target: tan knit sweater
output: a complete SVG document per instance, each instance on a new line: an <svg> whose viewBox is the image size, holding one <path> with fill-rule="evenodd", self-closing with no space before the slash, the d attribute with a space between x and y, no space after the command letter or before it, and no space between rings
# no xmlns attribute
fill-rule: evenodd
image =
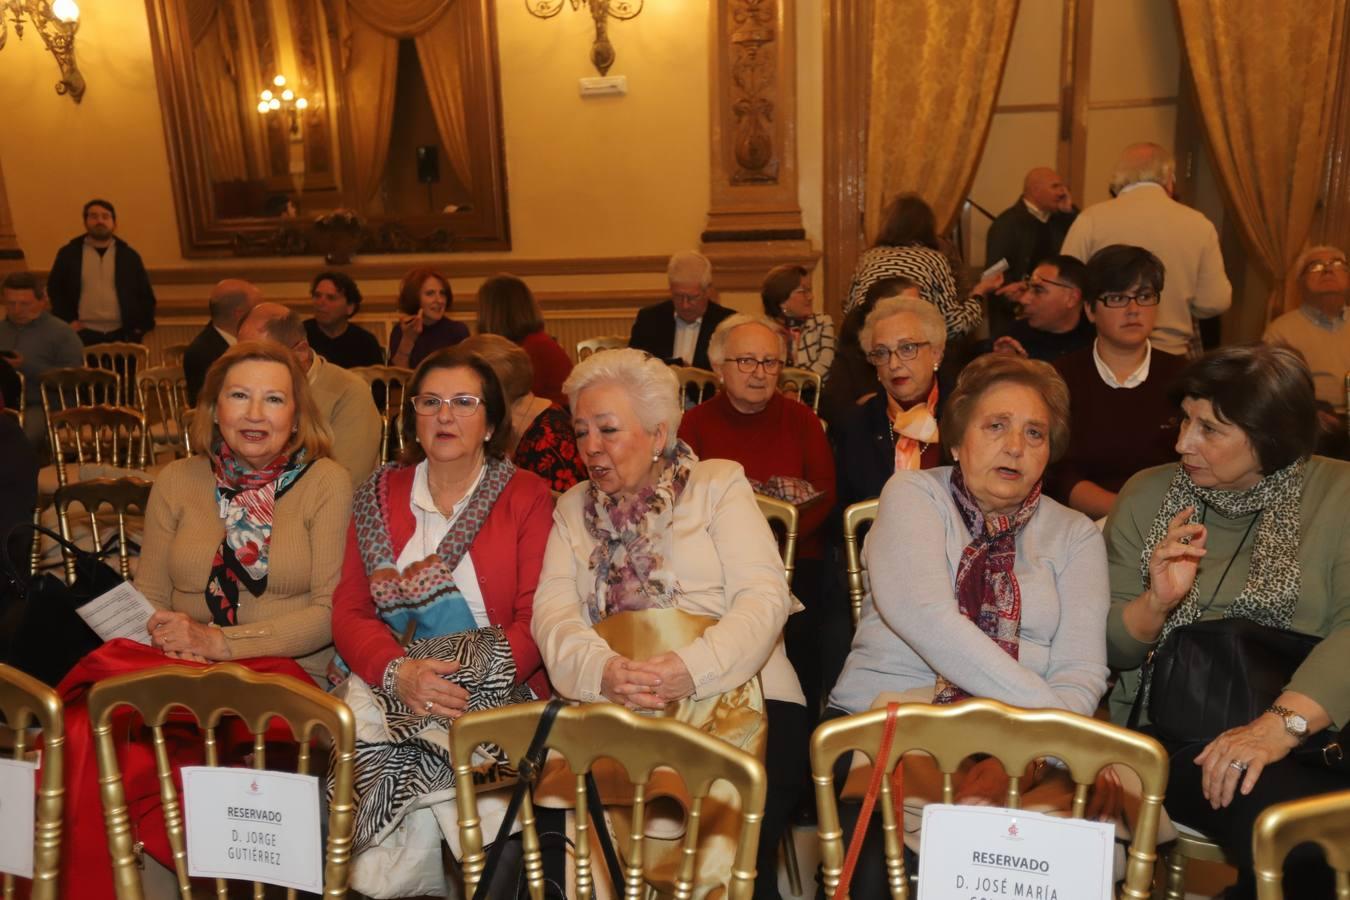
<svg viewBox="0 0 1350 900"><path fill-rule="evenodd" d="M267 590L260 598L241 590L237 625L222 628L233 658L292 656L321 683L331 656L331 598L340 573L352 498L349 473L331 459L320 459L277 501L271 542ZM155 480L146 515L141 557L135 585L157 608L184 612L198 622L211 621L204 593L214 556L225 532L215 496L215 481L208 457L198 456L168 464Z"/></svg>

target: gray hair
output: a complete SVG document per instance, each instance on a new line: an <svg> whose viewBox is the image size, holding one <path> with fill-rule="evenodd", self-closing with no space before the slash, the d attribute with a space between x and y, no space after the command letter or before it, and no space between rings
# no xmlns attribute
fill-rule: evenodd
<svg viewBox="0 0 1350 900"><path fill-rule="evenodd" d="M624 389L630 397L642 428L651 435L664 422L667 427L665 451L669 451L675 444L683 412L678 381L673 371L659 360L640 350L625 348L598 352L578 364L563 384L563 392L567 395L570 408L575 412L579 397L586 389L601 384L614 384Z"/></svg>
<svg viewBox="0 0 1350 900"><path fill-rule="evenodd" d="M706 257L695 251L680 251L671 256L667 270L667 279L670 284L678 283L697 282L704 290L712 286L712 265Z"/></svg>
<svg viewBox="0 0 1350 900"><path fill-rule="evenodd" d="M293 310L288 310L282 315L269 309L260 310L256 306L245 319L257 317L261 318L258 326L265 338L291 348L308 338L300 315Z"/></svg>
<svg viewBox="0 0 1350 900"><path fill-rule="evenodd" d="M786 336L779 325L764 315L737 313L725 319L718 325L710 339L708 350L709 359L714 369L719 368L726 361L725 348L731 332L740 327L750 325L762 326L778 337L781 353L785 357L787 353Z"/></svg>
<svg viewBox="0 0 1350 900"><path fill-rule="evenodd" d="M946 322L941 312L929 301L909 296L891 296L878 301L866 318L859 334L859 343L864 353L870 352L875 328L880 322L902 314L909 313L917 317L925 337L935 353L943 353L947 340Z"/></svg>
<svg viewBox="0 0 1350 900"><path fill-rule="evenodd" d="M1166 187L1173 183L1175 175L1175 161L1170 152L1159 144L1146 142L1131 145L1124 150L1114 170L1109 184L1113 195L1129 185L1141 183L1155 183Z"/></svg>
<svg viewBox="0 0 1350 900"><path fill-rule="evenodd" d="M1304 271L1314 256L1324 253L1333 253L1343 261L1347 259L1345 251L1330 245L1314 245L1304 249L1288 271L1286 282L1286 296L1297 297L1301 302L1304 296L1303 277Z"/></svg>

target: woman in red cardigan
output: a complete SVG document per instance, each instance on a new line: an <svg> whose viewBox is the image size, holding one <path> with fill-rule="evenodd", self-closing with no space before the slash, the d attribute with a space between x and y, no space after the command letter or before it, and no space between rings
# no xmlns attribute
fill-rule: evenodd
<svg viewBox="0 0 1350 900"><path fill-rule="evenodd" d="M510 436L509 411L493 368L472 351L458 346L432 354L418 367L409 385L404 430L409 451L403 464L381 468L357 491L341 580L334 596L333 626L338 653L352 674L337 690L357 714L356 828L352 886L366 895L385 896L444 893L440 846L445 838L456 848L453 771L448 752L448 726L463 713L547 696L547 682L530 628L534 594L550 529L553 501L546 482L502 458ZM485 756L474 781L491 783L508 759Z"/></svg>

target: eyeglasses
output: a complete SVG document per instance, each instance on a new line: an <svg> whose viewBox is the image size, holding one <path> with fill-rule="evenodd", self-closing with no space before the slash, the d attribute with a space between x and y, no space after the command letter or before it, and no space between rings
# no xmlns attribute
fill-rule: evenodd
<svg viewBox="0 0 1350 900"><path fill-rule="evenodd" d="M746 356L732 359L740 372L748 374L753 373L757 368L762 367L765 373L769 375L777 374L783 367L785 363L782 359L768 359L758 360L752 357Z"/></svg>
<svg viewBox="0 0 1350 900"><path fill-rule="evenodd" d="M898 356L900 360L911 360L915 359L921 347L930 346L930 342L907 342L899 344L894 348L890 348L883 345L877 345L866 354L866 359L875 366L879 367L887 364L893 355Z"/></svg>
<svg viewBox="0 0 1350 900"><path fill-rule="evenodd" d="M1333 259L1328 261L1315 261L1306 266L1304 274L1318 275L1330 270L1333 271L1343 271L1347 269L1347 264L1345 260L1337 259Z"/></svg>
<svg viewBox="0 0 1350 900"><path fill-rule="evenodd" d="M438 414L443 404L447 405L456 417L468 417L474 415L482 403L482 398L469 395L458 395L451 397L442 397L432 394L418 394L411 397L410 402L416 414L424 416L432 416Z"/></svg>
<svg viewBox="0 0 1350 900"><path fill-rule="evenodd" d="M1051 285L1070 290L1076 289L1076 286L1065 282L1051 279L1034 276L1028 280L1028 290L1033 293L1039 295L1044 295L1049 292L1045 285Z"/></svg>
<svg viewBox="0 0 1350 900"><path fill-rule="evenodd" d="M1128 306L1132 301L1141 307L1156 306L1160 301L1160 296L1158 292L1152 291L1142 291L1134 294L1124 293L1103 293L1098 298L1098 302L1102 305L1109 308L1123 308Z"/></svg>

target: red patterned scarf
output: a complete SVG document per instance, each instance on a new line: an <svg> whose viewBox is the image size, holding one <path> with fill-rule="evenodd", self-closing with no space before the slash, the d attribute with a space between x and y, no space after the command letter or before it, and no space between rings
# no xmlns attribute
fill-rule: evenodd
<svg viewBox="0 0 1350 900"><path fill-rule="evenodd" d="M950 487L953 500L973 540L964 548L957 570L955 587L958 606L962 614L973 622L998 646L1014 659L1018 659L1022 603L1019 585L1013 571L1016 555L1016 539L1037 509L1041 495L1041 481L1037 482L1013 515L984 515L966 485L959 464L953 468ZM951 703L969 696L964 690L939 675L933 703Z"/></svg>

